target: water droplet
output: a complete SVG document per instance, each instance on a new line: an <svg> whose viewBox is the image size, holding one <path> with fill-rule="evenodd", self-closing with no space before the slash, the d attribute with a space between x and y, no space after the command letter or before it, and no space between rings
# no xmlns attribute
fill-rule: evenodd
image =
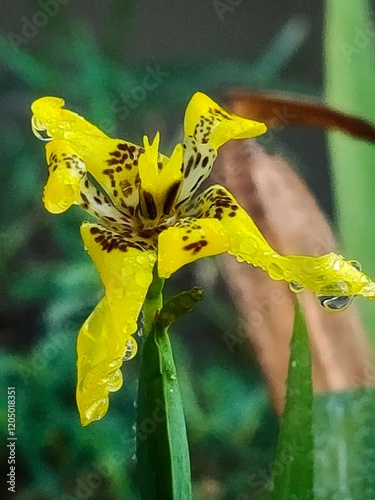
<svg viewBox="0 0 375 500"><path fill-rule="evenodd" d="M362 271L362 267L360 263L359 262L355 260L352 260L348 262L354 267L354 268L360 272Z"/></svg>
<svg viewBox="0 0 375 500"><path fill-rule="evenodd" d="M133 267L129 265L124 265L122 268L121 272L123 276L129 276L133 275L134 271Z"/></svg>
<svg viewBox="0 0 375 500"><path fill-rule="evenodd" d="M144 264L146 260L146 257L143 255L138 255L136 258L137 263L142 264Z"/></svg>
<svg viewBox="0 0 375 500"><path fill-rule="evenodd" d="M58 123L58 128L65 130L67 130L71 127L70 126L69 122L65 121L61 121L63 122Z"/></svg>
<svg viewBox="0 0 375 500"><path fill-rule="evenodd" d="M318 295L317 298L320 305L326 310L331 312L335 312L342 311L348 308L350 304L351 304L353 300L353 296L334 296Z"/></svg>
<svg viewBox="0 0 375 500"><path fill-rule="evenodd" d="M279 280L284 278L284 272L281 267L274 263L273 263L269 266L268 271L268 273L272 279Z"/></svg>
<svg viewBox="0 0 375 500"><path fill-rule="evenodd" d="M138 337L142 338L144 335L144 330L142 326L139 326L138 331L137 329L137 333Z"/></svg>
<svg viewBox="0 0 375 500"><path fill-rule="evenodd" d="M118 391L121 387L123 382L121 370L117 369L108 376L107 384L107 388L110 392L114 392Z"/></svg>
<svg viewBox="0 0 375 500"><path fill-rule="evenodd" d="M72 140L76 137L76 133L71 131L66 131L68 132L63 133L64 139L69 140L67 141Z"/></svg>
<svg viewBox="0 0 375 500"><path fill-rule="evenodd" d="M128 340L126 344L126 348L125 353L123 357L123 361L127 361L134 357L135 353L133 355L134 347L134 343L132 340Z"/></svg>
<svg viewBox="0 0 375 500"><path fill-rule="evenodd" d="M333 264L332 268L336 271L341 271L343 267L344 264L342 259L336 259L334 263Z"/></svg>
<svg viewBox="0 0 375 500"><path fill-rule="evenodd" d="M176 391L174 389L170 389L169 392L172 393Z"/></svg>
<svg viewBox="0 0 375 500"><path fill-rule="evenodd" d="M40 140L44 141L48 141L52 140L52 137L50 137L44 125L34 116L32 118L32 130L35 136Z"/></svg>
<svg viewBox="0 0 375 500"><path fill-rule="evenodd" d="M297 365L297 362L295 360L291 362L291 365L294 369Z"/></svg>
<svg viewBox="0 0 375 500"><path fill-rule="evenodd" d="M303 291L304 289L304 287L298 283L293 281L292 280L289 284L289 287L291 291L295 293L299 293Z"/></svg>
<svg viewBox="0 0 375 500"><path fill-rule="evenodd" d="M88 421L98 420L103 417L107 410L108 406L108 398L106 397L100 399L96 401L86 410L85 415Z"/></svg>
<svg viewBox="0 0 375 500"><path fill-rule="evenodd" d="M150 278L149 273L146 272L142 270L138 270L135 274L135 280L140 287L144 288L148 287L150 282Z"/></svg>
<svg viewBox="0 0 375 500"><path fill-rule="evenodd" d="M115 369L120 367L121 365L122 364L120 359L118 358L108 364L108 367L112 369Z"/></svg>
<svg viewBox="0 0 375 500"><path fill-rule="evenodd" d="M249 256L254 254L257 250L258 248L258 244L256 240L252 238L244 238L244 240L240 242L240 251Z"/></svg>
<svg viewBox="0 0 375 500"><path fill-rule="evenodd" d="M137 430L137 424L135 421L132 426L132 429L135 433Z"/></svg>

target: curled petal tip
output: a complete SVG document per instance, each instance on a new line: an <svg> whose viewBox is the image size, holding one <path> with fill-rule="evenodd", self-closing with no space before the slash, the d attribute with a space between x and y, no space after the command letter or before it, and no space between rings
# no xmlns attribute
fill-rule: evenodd
<svg viewBox="0 0 375 500"><path fill-rule="evenodd" d="M82 426L86 426L95 421L99 420L104 417L108 410L109 402L108 397L104 397L92 403L88 407L83 409L79 408L81 422Z"/></svg>

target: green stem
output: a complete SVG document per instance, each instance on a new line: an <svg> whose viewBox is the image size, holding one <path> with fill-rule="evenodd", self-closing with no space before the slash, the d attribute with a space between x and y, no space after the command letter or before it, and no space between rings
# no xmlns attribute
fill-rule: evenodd
<svg viewBox="0 0 375 500"><path fill-rule="evenodd" d="M168 333L169 323L157 319L165 317L165 312L158 313L162 307L162 296L163 282L155 275L147 296L144 308L145 336L141 356L141 362L138 395L137 438L137 461L140 490L142 500L191 500L191 490L190 463L185 421L180 391Z"/></svg>

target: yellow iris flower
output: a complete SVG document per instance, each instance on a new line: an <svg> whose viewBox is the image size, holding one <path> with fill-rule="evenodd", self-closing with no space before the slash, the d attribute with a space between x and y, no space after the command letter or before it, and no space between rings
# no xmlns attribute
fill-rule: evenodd
<svg viewBox="0 0 375 500"><path fill-rule="evenodd" d="M236 116L224 110L203 93L196 93L187 106L184 125L185 136L183 144L177 144L170 158L159 153L159 134L151 143L145 136L143 147L118 139L111 138L80 116L64 108L64 100L54 97L43 97L32 104L32 128L37 137L45 141L49 176L44 191L44 203L47 210L53 213L65 212L73 203L79 205L100 222L83 222L81 233L85 246L100 274L105 290L104 296L81 328L77 344L78 360L77 403L83 426L102 417L107 413L109 392L118 391L122 385L121 367L124 359L136 355L136 343L133 336L137 329L137 322L156 264L159 277L166 278L183 266L200 258L229 252L240 260L261 268L273 279L288 281L295 292L303 288L313 290L329 310L340 309L349 302L350 296L359 295L375 298L375 285L360 269L357 264L333 253L319 257L299 256L282 256L272 249L251 218L224 187L215 184L196 196L198 189L211 172L219 147L231 139L253 138L267 132L264 124ZM92 177L101 185L99 190L92 182Z"/></svg>

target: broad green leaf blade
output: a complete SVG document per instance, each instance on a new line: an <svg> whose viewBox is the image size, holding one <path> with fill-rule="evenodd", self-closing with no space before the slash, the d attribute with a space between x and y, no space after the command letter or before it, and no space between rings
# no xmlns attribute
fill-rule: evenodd
<svg viewBox="0 0 375 500"><path fill-rule="evenodd" d="M313 498L313 466L314 462L313 455L312 407L313 403L312 378L310 345L305 322L300 308L297 302L295 312L294 328L290 346L290 356L287 383L285 409L281 419L279 438L273 466L272 483L269 500L284 500L299 499L308 500Z"/></svg>
<svg viewBox="0 0 375 500"><path fill-rule="evenodd" d="M145 500L190 500L191 494L190 461L185 422L179 386L168 334L166 329L154 324L143 345L138 397L137 442L137 456L141 497Z"/></svg>
<svg viewBox="0 0 375 500"><path fill-rule="evenodd" d="M315 500L336 499L375 499L375 390L371 388L363 388L354 390L315 396L314 401L315 462Z"/></svg>
<svg viewBox="0 0 375 500"><path fill-rule="evenodd" d="M375 63L374 30L371 21L371 9L369 0L326 0L325 52L326 94L328 103L340 110L361 116L375 124ZM375 279L375 262L374 258L375 242L375 233L373 229L375 221L374 201L375 183L375 146L349 137L339 132L332 132L328 134L332 162L332 174L339 227L344 249L348 257L360 261L366 273ZM370 326L375 322L375 309L371 302L363 301L362 305L366 323Z"/></svg>

